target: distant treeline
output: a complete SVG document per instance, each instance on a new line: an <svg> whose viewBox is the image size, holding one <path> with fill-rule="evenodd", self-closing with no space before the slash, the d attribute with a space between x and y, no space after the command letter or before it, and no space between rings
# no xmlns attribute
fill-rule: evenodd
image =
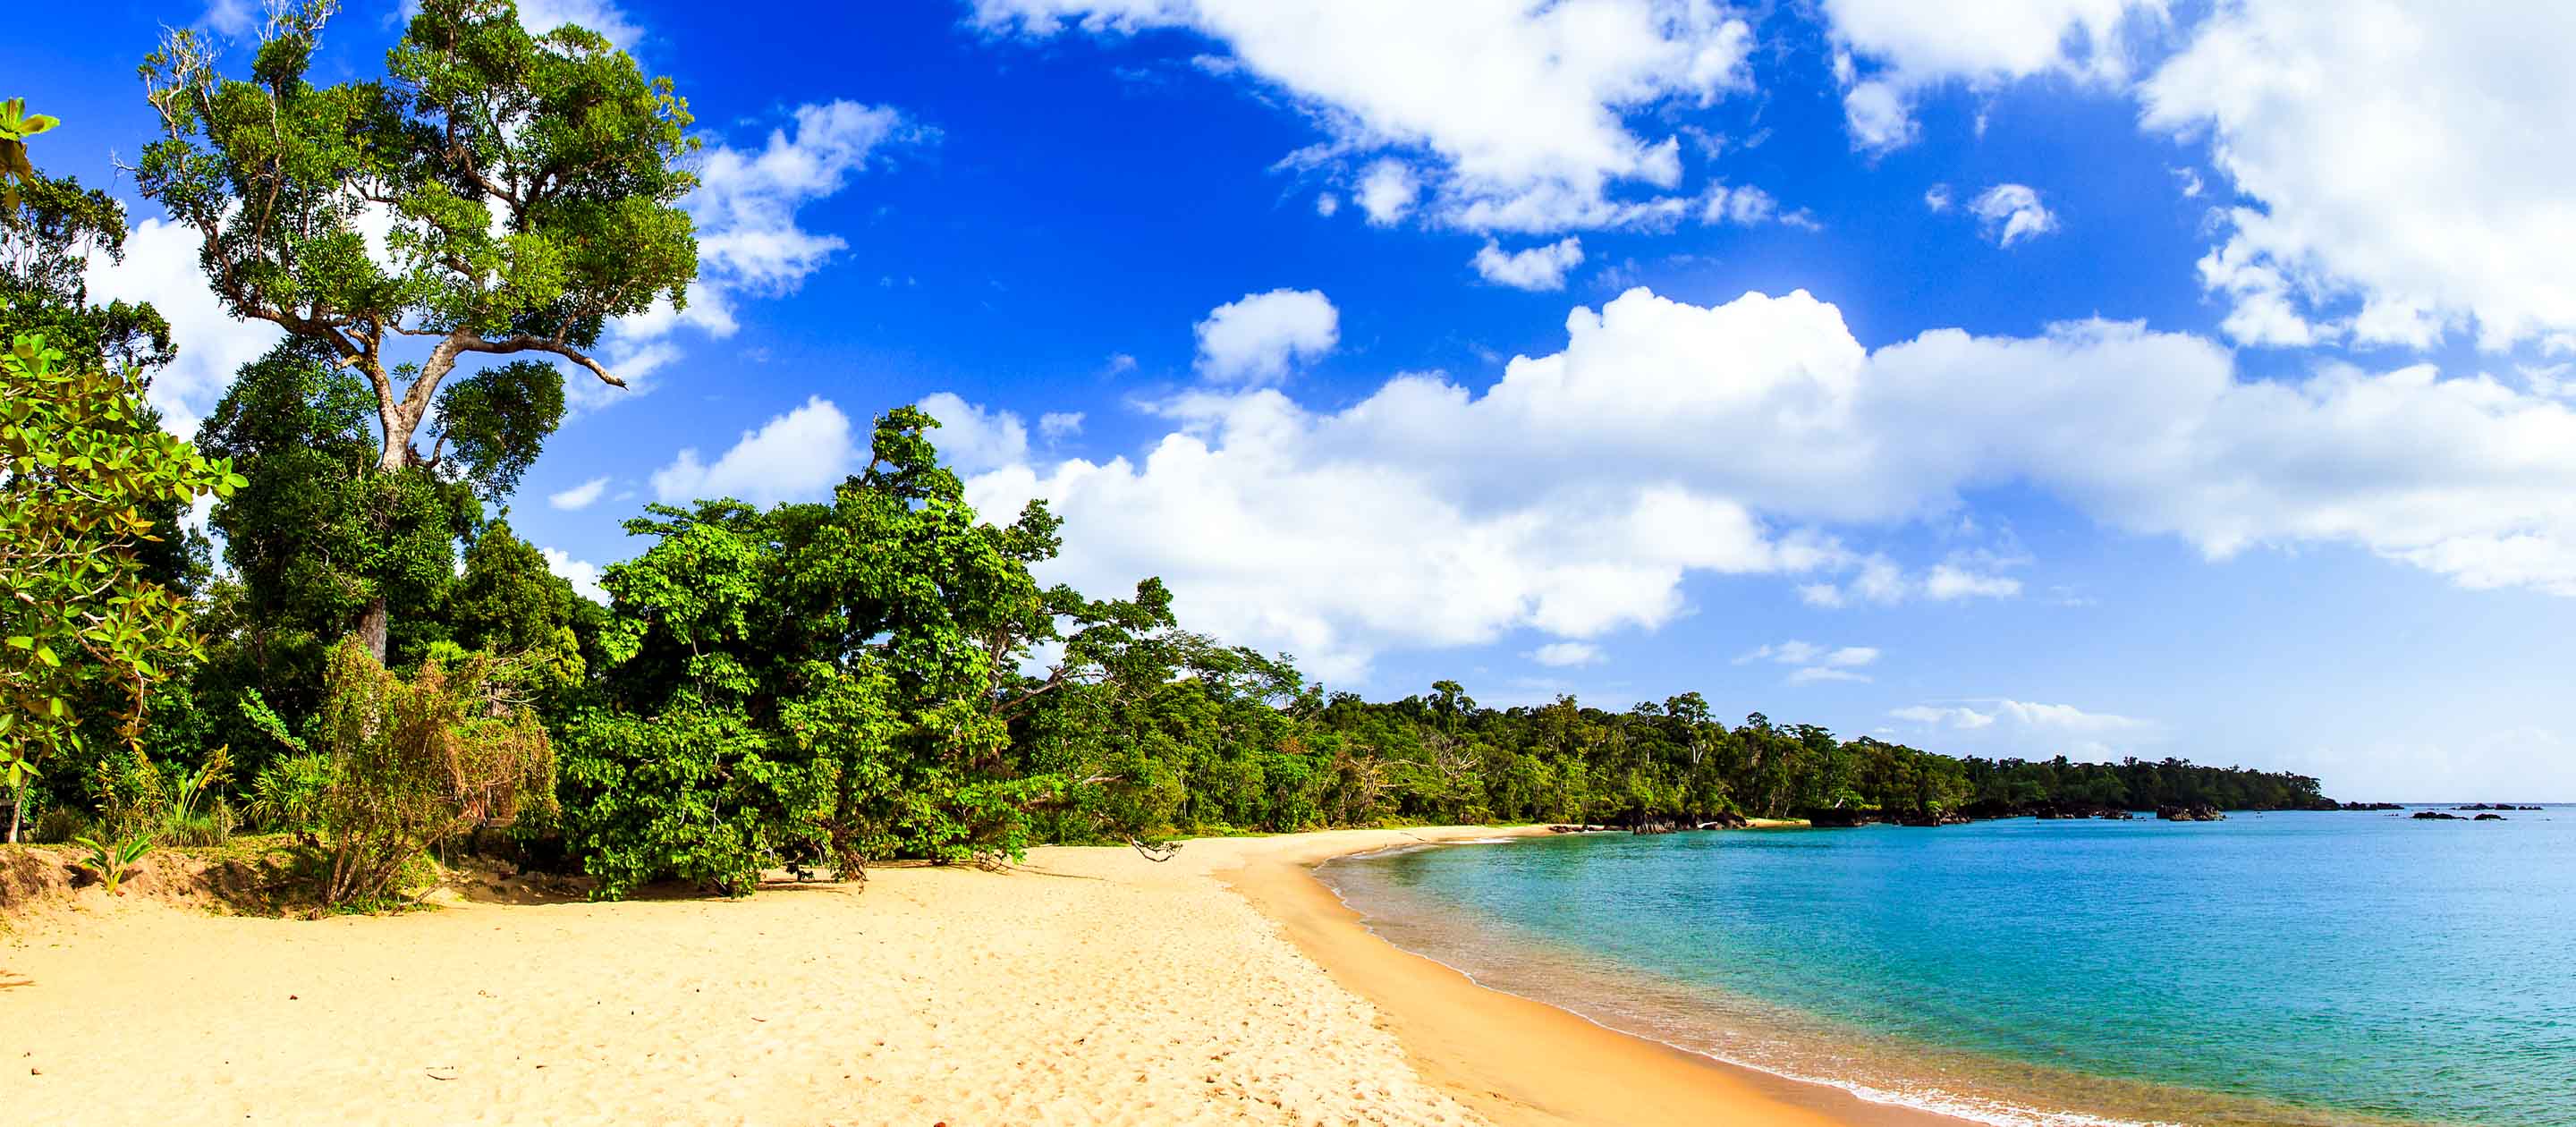
<svg viewBox="0 0 2576 1127"><path fill-rule="evenodd" d="M1616 712L1581 706L1570 696L1542 707L1479 707L1455 681L1392 703L1369 703L1354 694L1300 692L1293 671L1234 650L1228 656L1255 676L1213 671L1167 684L1112 716L1091 716L1082 707L1042 713L1018 734L1036 761L1082 761L1082 770L1116 777L1093 796L1095 806L1053 828L1059 836L1082 838L1085 824L1142 830L1229 827L1276 830L1383 821L1692 824L1738 816L1780 819L1836 810L1902 820L2023 814L2046 810L2210 805L2224 809L2333 809L2314 777L2133 758L2116 764L1953 758L1867 737L1844 741L1818 725L1779 725L1757 712L1738 726L1716 720L1700 693L1687 693Z"/></svg>

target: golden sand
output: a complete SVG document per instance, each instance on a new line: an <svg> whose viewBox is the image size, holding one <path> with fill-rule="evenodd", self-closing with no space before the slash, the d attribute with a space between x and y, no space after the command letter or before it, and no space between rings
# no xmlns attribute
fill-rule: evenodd
<svg viewBox="0 0 2576 1127"><path fill-rule="evenodd" d="M1167 864L1121 849L1041 848L1019 872L881 868L867 886L774 886L745 901L647 900L615 904L456 904L434 912L313 922L236 917L88 889L67 907L19 921L1 945L0 1008L0 1104L14 1121L95 1124L293 1123L1230 1124L1726 1123L1747 1125L1912 1122L1825 1089L1779 1081L1608 1031L1565 1012L1489 990L1374 939L1307 871L1321 858L1409 841L1485 836L1497 831L1457 828L1193 841Z"/></svg>

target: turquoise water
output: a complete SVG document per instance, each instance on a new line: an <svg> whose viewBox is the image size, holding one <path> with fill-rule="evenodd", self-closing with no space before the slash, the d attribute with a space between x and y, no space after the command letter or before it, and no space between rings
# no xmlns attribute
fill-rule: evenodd
<svg viewBox="0 0 2576 1127"><path fill-rule="evenodd" d="M2219 824L2008 820L1937 829L1766 830L1649 836L1587 835L1393 852L1329 863L1321 874L1388 939L1461 968L1481 981L1720 1058L1996 1123L2379 1124L2576 1125L2576 809L2562 806L2497 823L2423 822L2374 812L2238 814Z"/></svg>

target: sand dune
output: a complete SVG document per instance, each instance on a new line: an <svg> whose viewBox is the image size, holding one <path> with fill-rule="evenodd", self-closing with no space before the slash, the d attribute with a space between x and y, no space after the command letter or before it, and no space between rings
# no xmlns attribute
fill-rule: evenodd
<svg viewBox="0 0 2576 1127"><path fill-rule="evenodd" d="M1412 1056L1374 1004L1346 988L1226 883L1329 855L1405 840L1483 834L1468 830L1375 831L1195 842L1165 865L1123 849L1041 849L1016 873L921 868L880 870L865 891L824 884L771 889L745 901L669 900L612 904L464 904L429 913L310 922L224 916L88 891L72 908L21 921L0 952L12 988L0 992L0 1103L15 1121L97 1124L245 1123L1448 1124L1594 1118L1487 1088L1431 1055ZM1742 1123L1833 1121L1774 1101L1725 1070L1705 1069L1712 1117ZM1563 1031L1525 1026L1491 1034L1525 1042ZM1687 1075L1690 1063L1661 1060L1652 1069ZM1409 958L1382 946L1360 957Z"/></svg>

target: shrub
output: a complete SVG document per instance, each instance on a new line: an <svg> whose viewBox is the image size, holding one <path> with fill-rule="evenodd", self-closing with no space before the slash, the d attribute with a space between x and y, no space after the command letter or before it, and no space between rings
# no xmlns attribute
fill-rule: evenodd
<svg viewBox="0 0 2576 1127"><path fill-rule="evenodd" d="M409 682L382 666L352 637L333 647L326 665L327 694L321 731L333 776L320 805L330 862L323 900L332 906L379 899L396 891L406 869L435 844L461 831L513 823L524 804L546 808L553 803L554 763L546 735L532 712L513 696L518 670L484 655L469 655L451 670L436 658L424 662Z"/></svg>
<svg viewBox="0 0 2576 1127"><path fill-rule="evenodd" d="M247 812L252 823L269 830L317 839L324 826L324 804L333 779L332 759L322 754L299 754L282 759L263 769L253 783Z"/></svg>
<svg viewBox="0 0 2576 1127"><path fill-rule="evenodd" d="M48 844L69 844L82 837L94 835L95 827L92 819L76 807L65 805L46 807L32 824L30 835L31 841Z"/></svg>

